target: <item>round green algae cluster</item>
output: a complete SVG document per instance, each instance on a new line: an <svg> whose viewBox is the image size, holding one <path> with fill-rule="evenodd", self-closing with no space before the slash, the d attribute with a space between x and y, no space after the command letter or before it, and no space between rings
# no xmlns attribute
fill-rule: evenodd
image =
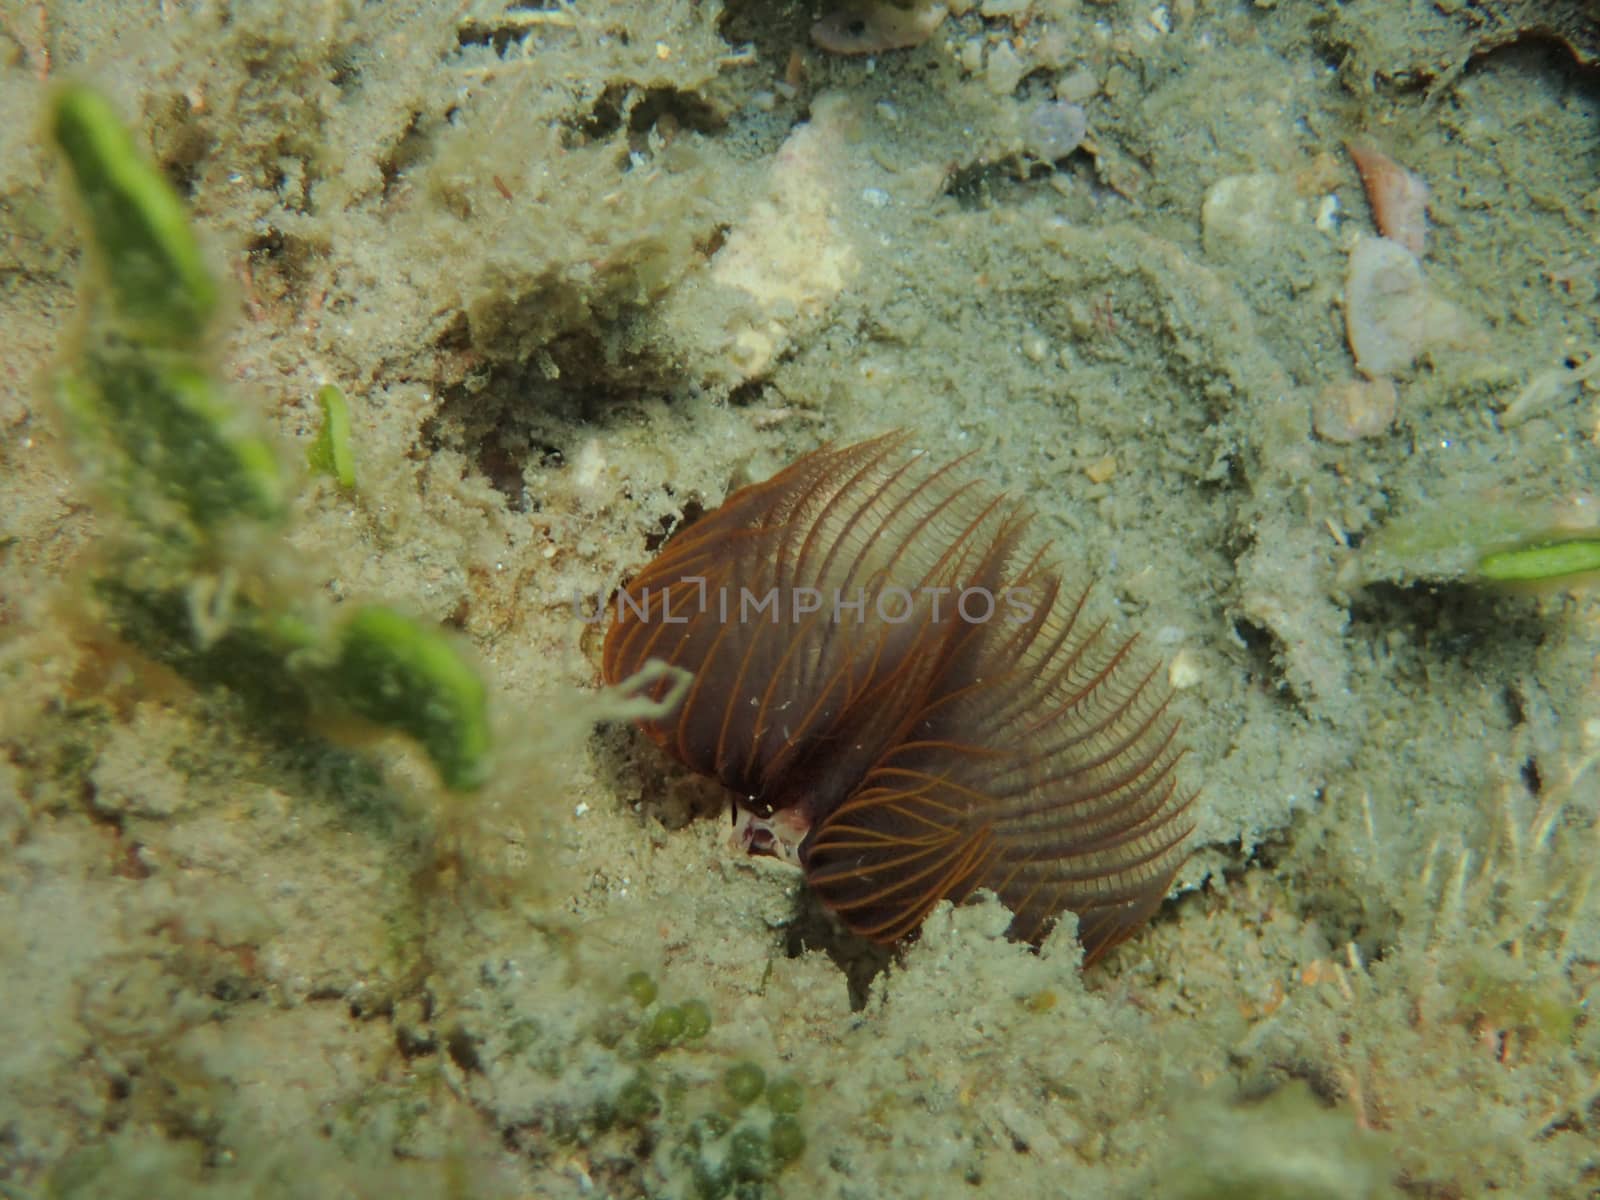
<svg viewBox="0 0 1600 1200"><path fill-rule="evenodd" d="M804 1102L803 1086L792 1075L771 1073L751 1058L737 1058L710 1077L685 1070L678 1056L700 1052L712 1026L712 1012L703 1000L692 998L675 1003L660 1003L658 984L648 972L635 971L625 977L622 990L640 1011L631 1036L618 1039L618 1049L638 1056L638 1067L618 1092L612 1106L615 1121L647 1131L663 1153L662 1167L667 1175L681 1178L685 1195L697 1200L752 1199L767 1195L770 1183L803 1155L808 1141L800 1117Z"/></svg>

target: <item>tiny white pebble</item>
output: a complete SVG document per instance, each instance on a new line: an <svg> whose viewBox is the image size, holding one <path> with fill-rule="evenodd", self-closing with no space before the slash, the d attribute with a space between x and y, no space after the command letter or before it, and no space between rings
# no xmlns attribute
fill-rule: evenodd
<svg viewBox="0 0 1600 1200"><path fill-rule="evenodd" d="M885 208L890 204L891 200L889 193L882 189L876 188L865 188L862 193L862 199L875 208Z"/></svg>
<svg viewBox="0 0 1600 1200"><path fill-rule="evenodd" d="M1059 101L1042 103L1031 109L1022 122L1023 148L1030 155L1044 161L1056 161L1069 155L1080 146L1087 132L1087 115L1080 105Z"/></svg>
<svg viewBox="0 0 1600 1200"><path fill-rule="evenodd" d="M1324 196L1319 203L1314 221L1315 226L1319 231L1336 237L1339 230L1340 206L1337 194L1331 193Z"/></svg>
<svg viewBox="0 0 1600 1200"><path fill-rule="evenodd" d="M586 801L581 801L574 807L574 816L581 818L591 809Z"/></svg>
<svg viewBox="0 0 1600 1200"><path fill-rule="evenodd" d="M1193 686L1201 681L1203 673L1198 655L1192 648L1185 647L1174 656L1169 668L1169 683L1176 690L1183 690Z"/></svg>

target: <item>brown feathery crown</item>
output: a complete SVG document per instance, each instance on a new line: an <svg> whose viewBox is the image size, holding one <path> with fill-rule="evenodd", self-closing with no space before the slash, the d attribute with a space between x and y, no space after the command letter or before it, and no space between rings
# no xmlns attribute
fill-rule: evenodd
<svg viewBox="0 0 1600 1200"><path fill-rule="evenodd" d="M619 596L602 654L605 681L619 682L655 658L689 670L694 678L681 705L669 716L640 722L647 735L691 769L720 779L757 818L780 813L806 833L797 850L809 884L854 932L884 943L914 931L935 903L990 887L1013 912L1010 936L1037 941L1062 910L1073 910L1089 961L1128 935L1158 907L1184 858L1191 795L1178 788L1176 722L1156 670L1133 666L1133 640L1111 643L1100 624L1080 628L1086 591L1064 596L1059 573L1022 543L1030 516L1023 506L958 478L959 462L936 468L899 433L807 455L768 481L747 487L669 541Z"/></svg>

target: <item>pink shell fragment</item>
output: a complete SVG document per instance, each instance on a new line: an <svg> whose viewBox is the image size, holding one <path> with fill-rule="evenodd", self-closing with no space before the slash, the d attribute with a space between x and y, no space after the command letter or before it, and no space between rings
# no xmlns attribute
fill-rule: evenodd
<svg viewBox="0 0 1600 1200"><path fill-rule="evenodd" d="M1423 255L1427 230L1428 187L1422 179L1370 145L1352 141L1346 145L1361 177L1378 230L1383 237L1400 244L1418 258Z"/></svg>

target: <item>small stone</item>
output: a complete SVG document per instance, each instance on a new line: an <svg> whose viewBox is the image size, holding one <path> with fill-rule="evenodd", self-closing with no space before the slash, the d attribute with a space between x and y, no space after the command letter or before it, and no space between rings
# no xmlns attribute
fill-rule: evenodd
<svg viewBox="0 0 1600 1200"><path fill-rule="evenodd" d="M1353 379L1329 384L1320 391L1313 404L1313 428L1324 441L1345 444L1381 435L1393 424L1397 409L1397 390L1389 378L1372 379Z"/></svg>
<svg viewBox="0 0 1600 1200"><path fill-rule="evenodd" d="M798 1081L791 1076L781 1076L769 1082L767 1089L767 1105L773 1113L794 1114L800 1111L804 1102L804 1092Z"/></svg>
<svg viewBox="0 0 1600 1200"><path fill-rule="evenodd" d="M681 1004L684 1017L683 1037L690 1041L700 1040L708 1034L712 1025L712 1017L709 1007L703 1000L692 999Z"/></svg>
<svg viewBox="0 0 1600 1200"><path fill-rule="evenodd" d="M802 1128L795 1116L780 1112L772 1120L769 1132L769 1142L772 1155L779 1164L788 1164L798 1158L805 1151L806 1139Z"/></svg>
<svg viewBox="0 0 1600 1200"><path fill-rule="evenodd" d="M1116 458L1111 454L1107 454L1084 467L1084 472L1091 482L1098 484L1108 483L1115 476L1117 469Z"/></svg>
<svg viewBox="0 0 1600 1200"><path fill-rule="evenodd" d="M1010 95L1016 89L1028 68L1008 43L1001 42L990 50L985 74L987 86L990 92L996 95Z"/></svg>
<svg viewBox="0 0 1600 1200"><path fill-rule="evenodd" d="M1358 240L1349 257L1344 298L1347 337L1359 371L1371 379L1409 367L1423 350L1440 345L1464 346L1472 340L1472 331L1458 309L1432 294L1416 258L1402 245L1386 238L1364 237Z"/></svg>
<svg viewBox="0 0 1600 1200"><path fill-rule="evenodd" d="M1081 105L1059 101L1038 104L1028 112L1024 119L1022 131L1024 151L1033 157L1049 163L1066 157L1078 149L1087 133L1087 116Z"/></svg>
<svg viewBox="0 0 1600 1200"><path fill-rule="evenodd" d="M928 39L944 21L949 11L943 0L928 0L904 7L889 0L854 0L827 11L811 28L812 41L820 48L833 53L851 55L867 55L917 46Z"/></svg>
<svg viewBox="0 0 1600 1200"><path fill-rule="evenodd" d="M1080 67L1060 77L1054 88L1056 98L1064 102L1081 104L1096 95L1099 90L1099 83L1094 73L1085 67Z"/></svg>
<svg viewBox="0 0 1600 1200"><path fill-rule="evenodd" d="M1371 378L1409 367L1423 348L1426 283L1415 257L1400 244L1383 238L1362 237L1349 256L1345 292L1345 312L1348 341L1359 370Z"/></svg>
<svg viewBox="0 0 1600 1200"><path fill-rule="evenodd" d="M648 1007L657 998L657 984L650 974L642 970L630 973L624 980L624 990L639 1007Z"/></svg>

